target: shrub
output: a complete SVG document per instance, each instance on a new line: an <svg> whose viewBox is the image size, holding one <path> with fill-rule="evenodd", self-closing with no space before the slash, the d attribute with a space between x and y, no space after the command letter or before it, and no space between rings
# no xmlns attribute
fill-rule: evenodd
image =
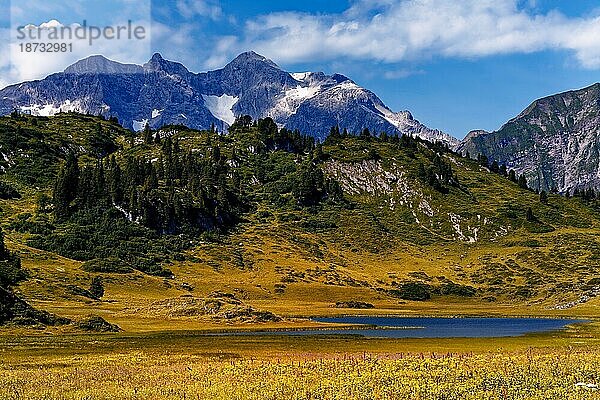
<svg viewBox="0 0 600 400"><path fill-rule="evenodd" d="M453 296L468 297L472 297L476 294L476 290L473 286L462 285L454 283L449 283L441 286L440 291L440 295Z"/></svg>
<svg viewBox="0 0 600 400"><path fill-rule="evenodd" d="M126 263L120 259L115 257L110 257L108 258L103 258L90 260L83 263L82 266L83 270L87 272L98 273L117 273L124 274L133 272L133 269Z"/></svg>
<svg viewBox="0 0 600 400"><path fill-rule="evenodd" d="M92 280L91 285L89 291L95 299L101 299L104 295L104 286L101 278L99 277L94 277Z"/></svg>
<svg viewBox="0 0 600 400"><path fill-rule="evenodd" d="M335 306L333 307L338 308L343 308L362 309L370 309L374 308L374 305L370 303L358 301L345 301L341 302L336 302Z"/></svg>
<svg viewBox="0 0 600 400"><path fill-rule="evenodd" d="M427 300L431 298L431 286L423 283L417 282L406 282L398 285L396 289L388 290L388 294L394 297L396 297L404 300L423 301Z"/></svg>
<svg viewBox="0 0 600 400"><path fill-rule="evenodd" d="M9 228L21 233L30 233L44 235L50 234L55 228L50 222L47 215L39 214L33 215L30 213L27 212L18 214L11 223L10 221Z"/></svg>
<svg viewBox="0 0 600 400"><path fill-rule="evenodd" d="M587 282L587 285L596 286L596 285L600 285L600 277L596 277L591 279Z"/></svg>
<svg viewBox="0 0 600 400"><path fill-rule="evenodd" d="M17 199L21 198L21 196L19 192L11 186L5 182L0 181L0 199L7 200L13 199Z"/></svg>
<svg viewBox="0 0 600 400"><path fill-rule="evenodd" d="M101 317L97 316L90 316L77 323L77 327L83 330L93 332L120 332L121 328L117 325L111 324L105 320Z"/></svg>
<svg viewBox="0 0 600 400"><path fill-rule="evenodd" d="M0 260L0 286L6 288L14 285L23 280L27 279L27 272L21 268L20 259L11 255L7 260Z"/></svg>

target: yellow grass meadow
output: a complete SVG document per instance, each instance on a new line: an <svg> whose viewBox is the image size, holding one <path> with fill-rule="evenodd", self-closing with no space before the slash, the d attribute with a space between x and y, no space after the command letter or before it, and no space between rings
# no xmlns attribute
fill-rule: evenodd
<svg viewBox="0 0 600 400"><path fill-rule="evenodd" d="M24 358L17 362L3 362L0 368L0 398L4 400L30 399L35 400L59 399L63 400L102 399L274 399L457 399L600 399L596 386L600 377L600 349L587 348L530 349L505 353L501 352L449 354L422 353L375 355L339 354L327 356L299 355L271 358L239 357L225 353L209 355L189 355L136 351L124 353L52 356L45 360Z"/></svg>

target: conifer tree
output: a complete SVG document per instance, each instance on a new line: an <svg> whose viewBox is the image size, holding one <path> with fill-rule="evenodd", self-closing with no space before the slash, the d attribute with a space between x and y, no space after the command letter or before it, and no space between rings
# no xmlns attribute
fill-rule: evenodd
<svg viewBox="0 0 600 400"><path fill-rule="evenodd" d="M487 156L483 154L479 154L478 157L478 161L480 164L481 165L485 167L489 167L489 161Z"/></svg>
<svg viewBox="0 0 600 400"><path fill-rule="evenodd" d="M68 216L70 204L74 201L78 194L79 178L79 168L77 159L71 151L68 155L65 163L59 170L57 178L55 182L53 193L53 202L55 209L55 214L58 219L62 219Z"/></svg>
<svg viewBox="0 0 600 400"><path fill-rule="evenodd" d="M506 177L508 173L507 170L507 168L505 164L503 164L500 166L499 173L502 175Z"/></svg>
<svg viewBox="0 0 600 400"><path fill-rule="evenodd" d="M104 295L105 292L103 282L101 277L94 277L92 280L89 291L95 299L101 299Z"/></svg>
<svg viewBox="0 0 600 400"><path fill-rule="evenodd" d="M329 143L334 143L340 139L341 138L341 134L339 128L339 126L332 126L330 130L329 134L326 140Z"/></svg>
<svg viewBox="0 0 600 400"><path fill-rule="evenodd" d="M151 167L145 181L144 186L144 191L148 192L150 191L158 188L158 180L156 172L154 168L155 167Z"/></svg>
<svg viewBox="0 0 600 400"><path fill-rule="evenodd" d="M500 168L497 162L497 161L494 160L490 166L490 171L495 173L499 173L500 172Z"/></svg>
<svg viewBox="0 0 600 400"><path fill-rule="evenodd" d="M143 131L143 139L145 144L150 144L154 141L153 140L152 132L148 123L146 123L146 124Z"/></svg>
<svg viewBox="0 0 600 400"><path fill-rule="evenodd" d="M521 174L518 179L518 184L520 188L524 189L528 189L527 181L524 175L525 174Z"/></svg>
<svg viewBox="0 0 600 400"><path fill-rule="evenodd" d="M117 204L121 203L123 199L122 178L122 171L113 154L109 162L109 167L107 179L109 188L108 190L111 198L113 202Z"/></svg>
<svg viewBox="0 0 600 400"><path fill-rule="evenodd" d="M535 217L531 208L532 207L528 207L526 211L526 220L530 222L534 221L535 219Z"/></svg>

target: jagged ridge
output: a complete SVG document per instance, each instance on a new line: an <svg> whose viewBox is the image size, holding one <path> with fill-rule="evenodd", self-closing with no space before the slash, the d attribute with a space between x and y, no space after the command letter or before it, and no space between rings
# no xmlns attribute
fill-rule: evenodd
<svg viewBox="0 0 600 400"><path fill-rule="evenodd" d="M433 141L441 141L453 146L459 143L456 139L438 130L430 129L413 118L409 111L394 113L373 93L359 86L349 78L339 74L308 73L290 74L279 67L272 61L251 51L240 55L222 69L196 74L191 72L182 64L166 60L158 53L142 66L115 62L98 55L79 61L61 73L53 74L42 80L13 85L0 91L0 115L6 115L14 110L42 116L71 111L118 118L125 127L139 131L148 123L153 129L169 124L180 124L197 129L208 129L212 124L222 131L232 124L236 116L249 115L255 118L272 117L281 128L296 129L320 139L325 138L331 127L337 125L357 134L366 127L375 133L406 134Z"/></svg>

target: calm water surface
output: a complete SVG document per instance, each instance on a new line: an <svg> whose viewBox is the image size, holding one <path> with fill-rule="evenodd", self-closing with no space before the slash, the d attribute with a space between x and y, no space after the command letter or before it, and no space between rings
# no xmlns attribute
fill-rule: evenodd
<svg viewBox="0 0 600 400"><path fill-rule="evenodd" d="M568 319L519 318L421 318L399 317L376 317L354 316L350 317L313 318L313 320L319 322L346 324L361 324L366 326L362 329L355 329L299 330L260 332L238 332L233 335L360 335L366 337L391 338L444 338L467 337L505 337L560 330L568 325L587 321Z"/></svg>
<svg viewBox="0 0 600 400"><path fill-rule="evenodd" d="M525 318L415 318L393 317L341 317L337 318L315 318L314 321L325 322L331 322L347 324L363 324L372 325L380 329L360 330L342 330L336 331L337 334L350 333L358 334L368 337L417 338L479 337L498 337L519 336L529 333L535 333L559 330L570 324L586 322L582 320L560 319ZM333 333L331 330L320 333Z"/></svg>

